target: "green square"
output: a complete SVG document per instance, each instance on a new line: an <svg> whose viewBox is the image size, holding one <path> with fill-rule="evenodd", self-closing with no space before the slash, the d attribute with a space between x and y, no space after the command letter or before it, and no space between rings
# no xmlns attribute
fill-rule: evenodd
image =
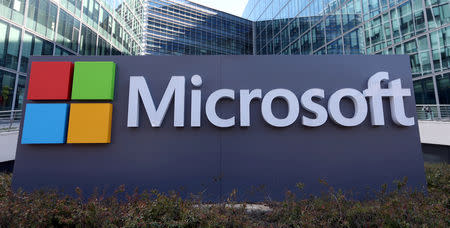
<svg viewBox="0 0 450 228"><path fill-rule="evenodd" d="M116 66L114 62L75 62L74 66L74 70L72 92L72 100L113 100L114 94L115 70L115 66Z"/></svg>

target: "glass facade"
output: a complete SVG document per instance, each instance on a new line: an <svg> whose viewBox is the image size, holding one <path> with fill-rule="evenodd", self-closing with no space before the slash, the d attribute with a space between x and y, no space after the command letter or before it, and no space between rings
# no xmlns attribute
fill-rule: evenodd
<svg viewBox="0 0 450 228"><path fill-rule="evenodd" d="M243 16L253 21L255 25L254 54L261 55L281 54L286 55L309 54L405 54L410 55L410 60L416 100L417 104L437 104L446 105L450 103L450 0L309 0L249 0Z"/></svg>
<svg viewBox="0 0 450 228"><path fill-rule="evenodd" d="M0 6L0 111L21 109L29 57L33 55L218 55L242 55L253 54L257 55L362 54L409 54L417 104L450 105L450 0L249 0L242 18L205 7L185 0L2 0Z"/></svg>
<svg viewBox="0 0 450 228"><path fill-rule="evenodd" d="M49 55L138 55L143 53L144 47L142 43L144 18L143 13L144 2L140 0L1 0L0 4L0 111L11 110L20 110L23 102L27 68L30 56Z"/></svg>
<svg viewBox="0 0 450 228"><path fill-rule="evenodd" d="M147 23L145 29L146 54L151 55L244 55L253 53L252 36L252 22L248 20L218 11L184 0L148 0L146 5L147 15Z"/></svg>

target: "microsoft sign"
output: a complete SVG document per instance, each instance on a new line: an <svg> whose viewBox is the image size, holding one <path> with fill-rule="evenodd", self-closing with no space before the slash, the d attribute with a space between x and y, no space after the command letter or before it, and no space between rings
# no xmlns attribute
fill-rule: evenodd
<svg viewBox="0 0 450 228"><path fill-rule="evenodd" d="M402 87L400 78L388 83L388 88L381 88L380 82L389 80L389 72L379 72L368 79L368 88L363 93L355 89L349 88L340 89L332 94L328 101L328 112L331 119L338 125L349 127L357 126L365 120L368 114L368 106L365 97L369 98L372 121L372 125L377 126L385 125L382 98L390 98L390 103L392 120L399 126L413 126L415 122L414 117L405 116L403 97L411 97L411 90ZM186 80L184 76L172 76L157 109L144 76L130 76L128 115L128 127L139 127L139 96L142 100L148 117L153 127L160 127L166 113L172 100L174 104L174 127L184 127ZM268 91L262 98L262 89L243 89L239 91L240 117L240 127L250 127L250 103L254 100L261 100L261 113L266 123L275 127L287 127L293 124L298 118L300 107L298 99L293 91L279 88ZM303 93L301 97L301 104L304 109L314 114L316 118L302 117L302 124L311 127L318 127L324 124L328 117L327 110L319 104L315 103L312 99L325 99L325 90L318 88L312 88ZM236 92L232 89L219 89L210 94L206 101L205 109L207 117L210 123L217 127L226 128L236 126L235 115L226 119L219 117L216 111L217 103L223 99L235 100ZM191 93L191 127L201 127L201 90L195 88ZM276 117L272 111L272 104L276 98L284 100L287 104L287 115L282 118ZM354 104L356 113L351 117L347 117L342 114L340 104L343 98L349 98ZM203 79L198 74L191 77L192 87L200 87Z"/></svg>
<svg viewBox="0 0 450 228"><path fill-rule="evenodd" d="M135 189L183 190L184 194L202 192L205 199L218 201L236 188L240 200L282 199L286 191L295 189L295 183L303 182L307 193L318 194L323 188L317 180L324 179L333 186L361 196L395 180L408 176L410 187L421 188L425 181L408 56L155 56L135 57L127 56L85 57L66 56L62 57L33 57L29 79L13 181L13 187L28 190L43 188L56 188L73 195L75 187L81 187L87 194L99 189L111 193L123 183L131 191Z"/></svg>

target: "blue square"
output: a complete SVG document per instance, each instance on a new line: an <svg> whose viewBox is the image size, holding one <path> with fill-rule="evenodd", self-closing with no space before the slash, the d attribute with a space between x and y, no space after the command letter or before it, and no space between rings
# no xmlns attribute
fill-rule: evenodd
<svg viewBox="0 0 450 228"><path fill-rule="evenodd" d="M27 104L26 108L21 144L62 144L66 142L69 108L69 104Z"/></svg>

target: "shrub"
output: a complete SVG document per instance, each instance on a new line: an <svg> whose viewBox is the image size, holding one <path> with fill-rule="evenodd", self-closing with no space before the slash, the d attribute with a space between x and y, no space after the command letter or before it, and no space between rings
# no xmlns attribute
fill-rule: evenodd
<svg viewBox="0 0 450 228"><path fill-rule="evenodd" d="M11 191L11 175L7 174L0 175L0 227L146 227L379 227L450 227L449 203L450 177L450 168L448 164L425 164L428 187L428 194L410 191L405 189L406 179L395 183L399 187L396 191L387 193L383 189L374 200L359 201L350 199L344 194L331 188L329 192L320 197L312 197L305 199L297 199L294 194L287 192L285 201L279 202L268 202L262 203L271 207L270 211L247 211L245 205L239 205L233 201L233 193L226 203L211 205L202 204L199 200L191 199L182 199L177 193L173 192L166 194L155 191L126 195L123 185L112 197L105 197L94 194L87 200L82 198L81 190L77 189L81 197L75 198L63 196L55 191L39 191L31 193ZM297 186L301 191L305 185L298 182Z"/></svg>

